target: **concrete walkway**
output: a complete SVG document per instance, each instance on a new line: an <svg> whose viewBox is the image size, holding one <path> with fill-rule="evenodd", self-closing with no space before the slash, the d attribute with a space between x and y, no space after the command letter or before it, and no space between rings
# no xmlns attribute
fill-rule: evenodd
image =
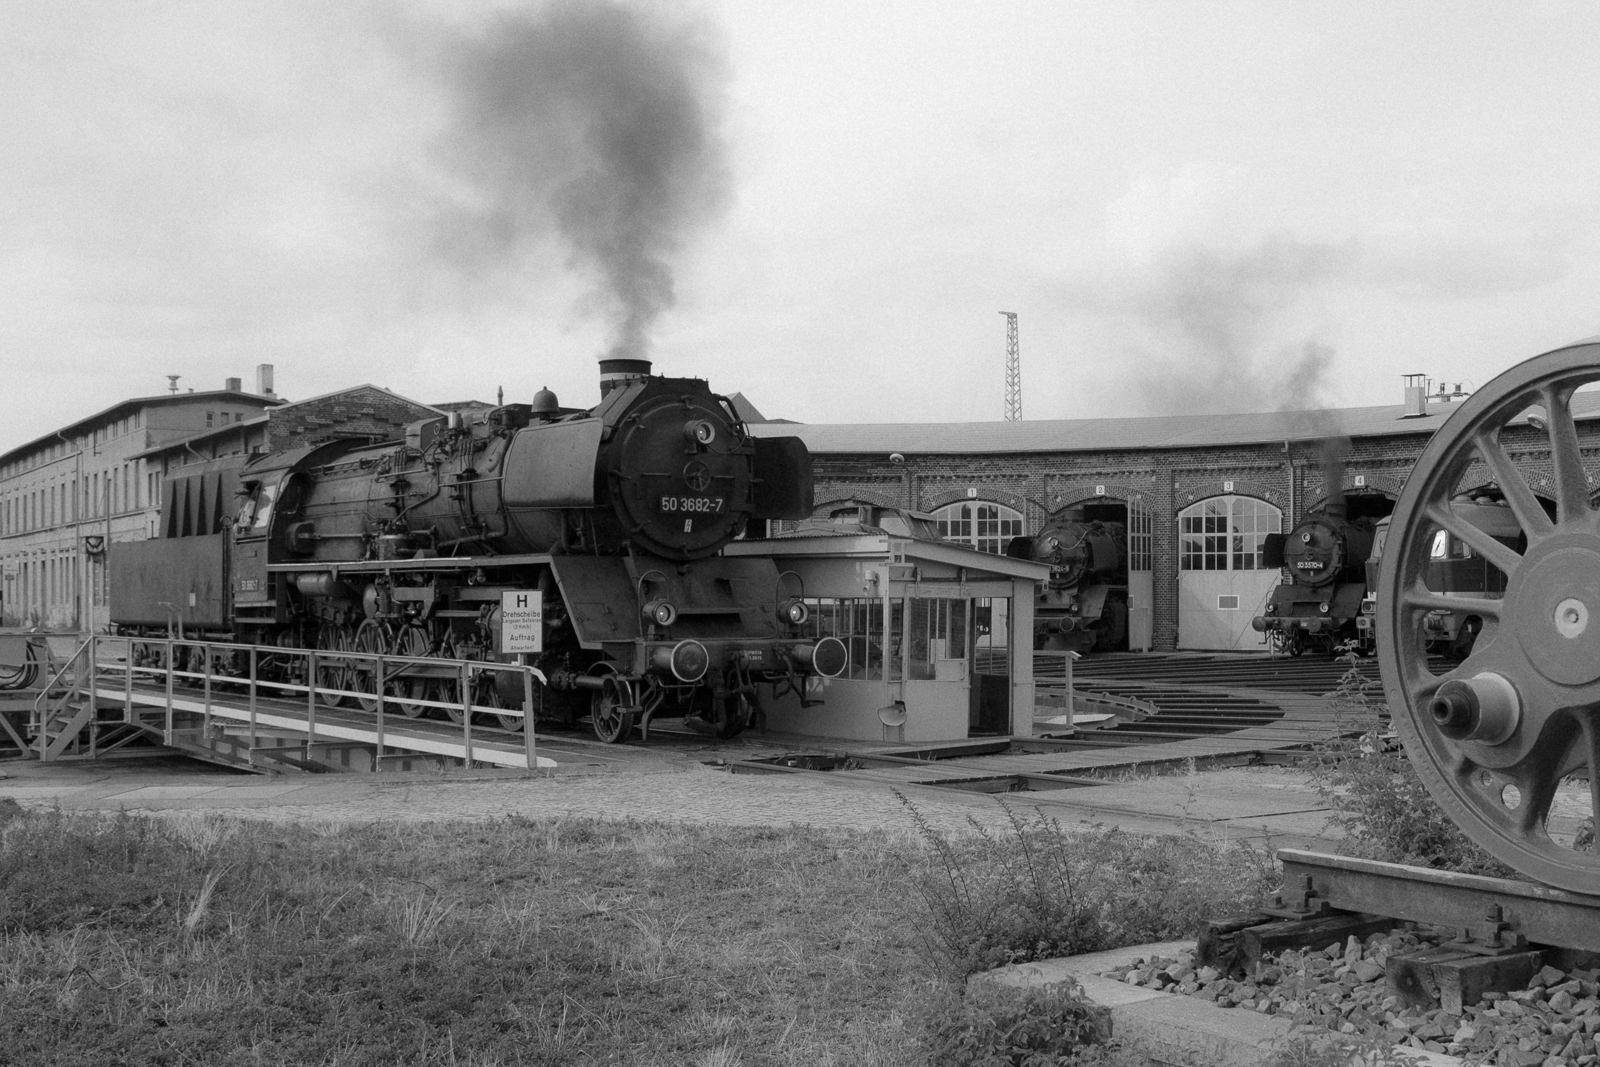
<svg viewBox="0 0 1600 1067"><path fill-rule="evenodd" d="M733 775L714 766L723 759L748 757L755 744L736 754L725 746L681 747L611 746L559 740L539 749L559 762L554 772L497 771L265 776L234 772L174 756L46 764L26 759L0 760L0 796L31 808L113 811L202 811L285 821L396 821L574 817L747 826L812 826L864 831L910 832L911 823L897 788L934 828L955 833L970 828L970 820L992 829L1009 822L1003 804L1031 819L1035 811L1067 825L1094 823L1140 832L1193 832L1278 846L1327 847L1327 809L1301 772L1277 767L1240 768L1160 777L1134 777L1096 787L994 795L926 786L901 786L815 775Z"/></svg>

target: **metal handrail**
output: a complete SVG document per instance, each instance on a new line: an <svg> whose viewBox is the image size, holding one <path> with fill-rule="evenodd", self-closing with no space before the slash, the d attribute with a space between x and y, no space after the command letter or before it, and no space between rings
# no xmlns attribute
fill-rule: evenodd
<svg viewBox="0 0 1600 1067"><path fill-rule="evenodd" d="M172 743L175 689L177 679L196 680L202 687L202 727L210 727L215 683L248 686L250 748L255 749L260 689L265 688L287 694L306 693L306 749L316 743L318 700L321 693L376 701L377 761L384 760L385 706L396 703L461 713L464 759L473 761L473 718L476 713L524 719L524 745L528 768L538 767L532 716L535 677L543 684L544 673L529 665L493 661L393 655L353 650L315 649L208 641L184 638L124 636L102 638L93 634L52 679L52 687L88 649L93 664L98 640L126 643L121 685L126 721L133 722L133 688L136 677L161 680L165 690L164 742ZM451 668L450 680L459 687L459 700L444 700L388 694L384 689L413 666ZM512 672L523 676L523 708L500 708L472 702L476 674ZM373 691L339 688L317 682L318 672L331 661L340 662L353 674L369 676ZM262 654L304 661L304 682L261 678ZM221 673L213 669L217 652L247 655L244 675ZM179 650L200 649L200 670L176 667ZM137 647L160 651L157 664L134 664ZM84 687L79 674L73 690L61 696L61 704ZM42 693L35 707L36 730L42 732L39 704L48 693ZM353 665L370 662L368 671ZM88 674L93 689L93 666Z"/></svg>
<svg viewBox="0 0 1600 1067"><path fill-rule="evenodd" d="M92 664L98 635L91 633L54 674L50 676L35 699L30 719L30 729L36 737L43 737L46 723L80 690L79 677L75 675L73 685L61 693L54 706L47 709L43 706L47 703L51 693L66 675L74 667L87 650Z"/></svg>

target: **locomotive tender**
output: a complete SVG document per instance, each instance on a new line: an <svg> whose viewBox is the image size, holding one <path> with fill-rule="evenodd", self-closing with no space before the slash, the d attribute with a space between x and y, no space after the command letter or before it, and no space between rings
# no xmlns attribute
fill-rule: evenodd
<svg viewBox="0 0 1600 1067"><path fill-rule="evenodd" d="M587 713L602 740L619 742L657 715L681 715L695 725L729 738L761 717L757 683L804 692L808 678L840 674L847 654L837 638L800 638L808 613L798 581L765 558L721 558L718 551L756 522L808 517L813 497L810 455L798 437L753 439L731 405L700 380L653 377L645 360L602 360L601 400L592 410L565 408L545 389L529 404L503 404L469 425L454 415L411 425L403 441L335 440L289 451L220 460L185 470L165 484L159 538L111 545L111 620L125 633L172 629L248 643L330 650L315 684L352 693L369 708L377 705L370 658L339 658L337 652L509 661L500 620L503 593L536 594L542 604L541 650L527 660L544 676L531 713L568 724ZM453 667L407 666L386 689L406 714L422 714L418 699L459 700ZM472 704L520 709L521 688L486 680Z"/></svg>
<svg viewBox="0 0 1600 1067"><path fill-rule="evenodd" d="M1306 517L1287 534L1267 534L1263 543L1263 565L1283 568L1288 580L1272 589L1263 614L1251 620L1256 632L1270 633L1279 647L1294 657L1313 647L1332 654L1347 648L1367 651L1371 630L1361 626L1363 602L1367 594L1367 563L1374 544L1374 522L1369 518L1350 519L1341 500L1335 500L1323 511Z"/></svg>
<svg viewBox="0 0 1600 1067"><path fill-rule="evenodd" d="M1125 525L1116 522L1084 521L1066 511L1050 517L1037 535L1015 537L1006 547L1006 555L1050 565L1050 575L1036 589L1034 611L1034 648L1085 652L1125 647L1128 623L1127 535Z"/></svg>

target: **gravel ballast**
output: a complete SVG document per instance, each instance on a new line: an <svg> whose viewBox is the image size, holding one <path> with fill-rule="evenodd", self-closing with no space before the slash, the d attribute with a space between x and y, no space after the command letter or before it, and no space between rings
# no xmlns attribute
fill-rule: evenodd
<svg viewBox="0 0 1600 1067"><path fill-rule="evenodd" d="M1410 1007L1386 985L1386 962L1393 956L1409 954L1440 944L1440 939L1422 931L1403 930L1330 945L1323 949L1287 952L1256 963L1245 977L1231 978L1212 968L1197 966L1193 952L1142 960L1131 967L1102 972L1102 976L1132 985L1168 990L1232 1008L1288 1017L1304 1032L1333 1031L1349 1036L1353 1043L1387 1043L1454 1055L1471 1062L1507 1067L1588 1067L1600 1060L1600 972L1544 967L1523 990L1486 994L1482 1002L1455 1015L1438 1008Z"/></svg>

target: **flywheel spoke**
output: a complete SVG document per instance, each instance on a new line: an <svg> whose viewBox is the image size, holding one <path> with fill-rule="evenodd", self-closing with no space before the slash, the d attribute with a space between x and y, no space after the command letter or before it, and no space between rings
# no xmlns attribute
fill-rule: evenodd
<svg viewBox="0 0 1600 1067"><path fill-rule="evenodd" d="M1541 833L1549 816L1552 804L1561 776L1545 771L1536 771L1532 776L1517 785L1521 795L1515 814L1519 831L1527 838L1533 838Z"/></svg>
<svg viewBox="0 0 1600 1067"><path fill-rule="evenodd" d="M1588 482L1574 420L1570 408L1571 388L1558 388L1552 385L1542 389L1542 399L1548 415L1548 426L1559 522L1563 525L1585 524L1591 516Z"/></svg>
<svg viewBox="0 0 1600 1067"><path fill-rule="evenodd" d="M1553 533L1554 527L1543 507L1499 441L1497 430L1480 430L1473 438L1474 446L1491 470L1509 506L1531 543Z"/></svg>
<svg viewBox="0 0 1600 1067"><path fill-rule="evenodd" d="M1498 599L1432 592L1418 585L1407 590L1402 599L1402 603L1405 608L1417 610L1440 610L1460 612L1467 612L1499 621L1504 601Z"/></svg>
<svg viewBox="0 0 1600 1067"><path fill-rule="evenodd" d="M1444 506L1434 504L1427 509L1426 516L1430 521L1447 530L1455 537L1471 546L1477 553L1487 559L1508 576L1523 557L1512 548Z"/></svg>

